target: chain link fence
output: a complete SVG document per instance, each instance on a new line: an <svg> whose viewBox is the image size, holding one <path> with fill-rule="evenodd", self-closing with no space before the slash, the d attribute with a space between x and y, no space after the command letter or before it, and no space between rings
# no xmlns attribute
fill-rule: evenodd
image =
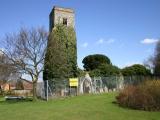
<svg viewBox="0 0 160 120"><path fill-rule="evenodd" d="M69 84L69 79L54 79L42 82L43 83L38 84L37 88L40 88L38 89L37 90L37 95L43 98L49 97L50 98L64 97L68 96L72 96L76 95L92 93L96 94L101 93L113 91L118 91L124 88L124 86L129 85L138 85L143 82L149 80L160 80L160 78L159 77L145 76L112 76L108 77L93 77L95 78L87 77L82 77L78 78L78 86L76 87L70 87Z"/></svg>

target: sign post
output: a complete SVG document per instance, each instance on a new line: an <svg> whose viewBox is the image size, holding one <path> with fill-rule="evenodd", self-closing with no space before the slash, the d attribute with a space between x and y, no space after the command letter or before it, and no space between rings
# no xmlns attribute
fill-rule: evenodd
<svg viewBox="0 0 160 120"><path fill-rule="evenodd" d="M77 96L78 88L78 78L69 78L69 82L70 90L70 95L71 93L71 87L75 87L76 89L76 94Z"/></svg>

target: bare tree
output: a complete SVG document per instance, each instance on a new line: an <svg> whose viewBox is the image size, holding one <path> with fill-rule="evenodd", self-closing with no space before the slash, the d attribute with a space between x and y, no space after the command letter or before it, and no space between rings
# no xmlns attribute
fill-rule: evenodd
<svg viewBox="0 0 160 120"><path fill-rule="evenodd" d="M147 69L151 70L152 75L153 74L154 66L154 58L155 57L151 56L149 57L145 60L144 60L143 64Z"/></svg>
<svg viewBox="0 0 160 120"><path fill-rule="evenodd" d="M156 45L154 57L153 61L154 69L154 75L159 76L160 76L160 40L159 40Z"/></svg>
<svg viewBox="0 0 160 120"><path fill-rule="evenodd" d="M158 76L160 76L160 39L156 44L155 50L153 55L149 57L145 62L144 60L144 65L148 68L152 70L153 75Z"/></svg>
<svg viewBox="0 0 160 120"><path fill-rule="evenodd" d="M47 31L43 28L42 27L40 28L35 28L29 29L21 28L18 33L14 34L8 34L6 35L4 40L5 44L4 53L9 59L19 72L27 74L31 76L33 84L33 98L35 101L36 97L36 90L37 82L39 78L40 74L43 70L43 66L46 49L47 43L48 35Z"/></svg>
<svg viewBox="0 0 160 120"><path fill-rule="evenodd" d="M2 84L3 84L9 81L9 79L10 81L12 77L13 78L17 77L18 73L17 75L17 71L13 65L12 65L6 55L5 57L5 54L1 53L0 53L0 79Z"/></svg>

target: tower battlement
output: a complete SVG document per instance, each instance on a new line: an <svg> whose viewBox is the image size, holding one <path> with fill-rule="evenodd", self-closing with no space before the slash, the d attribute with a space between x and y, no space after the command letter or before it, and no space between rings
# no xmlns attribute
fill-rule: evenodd
<svg viewBox="0 0 160 120"><path fill-rule="evenodd" d="M62 24L68 26L70 26L74 28L75 24L75 14L73 9L60 7L54 6L49 16L49 28L50 32L51 32L53 28L54 28L56 24Z"/></svg>

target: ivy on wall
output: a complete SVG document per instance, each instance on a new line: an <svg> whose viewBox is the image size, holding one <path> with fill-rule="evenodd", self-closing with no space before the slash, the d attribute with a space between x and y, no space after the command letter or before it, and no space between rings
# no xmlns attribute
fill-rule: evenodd
<svg viewBox="0 0 160 120"><path fill-rule="evenodd" d="M44 80L51 80L56 78L61 79L73 77L76 77L77 75L77 55L76 38L76 34L74 28L59 24L55 26L49 36L48 41L47 52L45 57L44 70L43 76Z"/></svg>

